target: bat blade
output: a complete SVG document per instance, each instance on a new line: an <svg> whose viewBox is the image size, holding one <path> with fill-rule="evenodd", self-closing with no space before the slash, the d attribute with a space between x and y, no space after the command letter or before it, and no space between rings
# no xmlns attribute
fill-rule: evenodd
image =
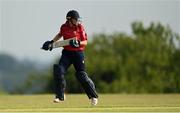
<svg viewBox="0 0 180 113"><path fill-rule="evenodd" d="M76 37L64 40L58 41L53 43L53 48L63 47L64 46L68 46L71 39L72 40L77 39L75 38Z"/></svg>

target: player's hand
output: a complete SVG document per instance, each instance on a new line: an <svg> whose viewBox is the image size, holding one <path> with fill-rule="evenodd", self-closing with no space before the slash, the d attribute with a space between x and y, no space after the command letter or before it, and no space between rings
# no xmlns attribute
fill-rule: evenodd
<svg viewBox="0 0 180 113"><path fill-rule="evenodd" d="M52 46L54 41L53 40L51 41L47 41L43 44L42 49L47 50L45 51L50 50L51 51L53 47Z"/></svg>
<svg viewBox="0 0 180 113"><path fill-rule="evenodd" d="M80 47L80 41L78 40L72 39L74 40L70 40L69 44L70 42L70 46L77 48Z"/></svg>

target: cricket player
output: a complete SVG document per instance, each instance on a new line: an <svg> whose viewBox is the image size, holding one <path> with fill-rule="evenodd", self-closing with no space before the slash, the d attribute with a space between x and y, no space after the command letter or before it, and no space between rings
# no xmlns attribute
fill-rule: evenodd
<svg viewBox="0 0 180 113"><path fill-rule="evenodd" d="M60 32L50 41L46 41L43 45L42 49L47 50L52 50L50 47L53 43L57 41L58 41L62 36L64 40L72 38L76 38L70 41L69 40L69 45L63 47L62 54L61 58L60 59L59 64L55 64L53 68L54 79L55 85L55 93L56 95L54 101L56 103L63 102L65 99L65 94L64 96L65 91L66 83L64 75L66 74L67 70L72 63L76 71L76 75L75 73L77 79L80 83L85 91L92 105L96 105L98 102L98 95L95 89L95 86L92 80L89 78L85 68L84 55L85 46L87 45L87 35L83 26L80 22L80 17L78 12L74 10L70 10L67 14L66 17L66 21L60 28Z"/></svg>

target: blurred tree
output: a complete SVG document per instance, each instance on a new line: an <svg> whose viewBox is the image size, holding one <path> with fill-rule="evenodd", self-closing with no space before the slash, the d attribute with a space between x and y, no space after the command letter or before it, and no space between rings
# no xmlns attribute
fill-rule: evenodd
<svg viewBox="0 0 180 113"><path fill-rule="evenodd" d="M86 62L90 75L94 75L95 80L97 85L100 92L114 92L137 93L164 93L173 92L172 82L174 85L174 87L178 87L179 81L176 80L175 77L177 78L179 73L174 70L169 71L169 67L174 69L178 68L179 63L177 61L177 52L178 49L173 41L175 38L179 43L178 35L172 32L169 26L164 26L159 23L155 24L156 23L151 23L149 27L145 28L142 22L134 22L132 25L132 30L133 32L132 37L122 33L115 33L112 35L107 35L103 34L95 35L92 41L88 46L86 52L87 57ZM177 65L171 66L169 65L173 56L174 62L178 63ZM169 87L167 92L167 90L167 86L171 86ZM171 76L173 72L174 77Z"/></svg>

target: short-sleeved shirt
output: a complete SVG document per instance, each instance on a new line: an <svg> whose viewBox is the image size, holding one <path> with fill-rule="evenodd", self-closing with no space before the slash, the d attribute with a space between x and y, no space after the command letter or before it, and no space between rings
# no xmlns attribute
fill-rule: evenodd
<svg viewBox="0 0 180 113"><path fill-rule="evenodd" d="M62 35L64 40L76 37L78 39L76 40L82 41L87 40L87 35L84 28L82 24L78 24L78 26L70 26L68 22L66 20L66 24L65 22L60 28L60 30L59 35L60 33L61 37ZM73 51L82 51L86 48L85 47L84 45L81 45L81 46L77 48L71 47L69 44L68 46L64 46L65 51L66 50Z"/></svg>

